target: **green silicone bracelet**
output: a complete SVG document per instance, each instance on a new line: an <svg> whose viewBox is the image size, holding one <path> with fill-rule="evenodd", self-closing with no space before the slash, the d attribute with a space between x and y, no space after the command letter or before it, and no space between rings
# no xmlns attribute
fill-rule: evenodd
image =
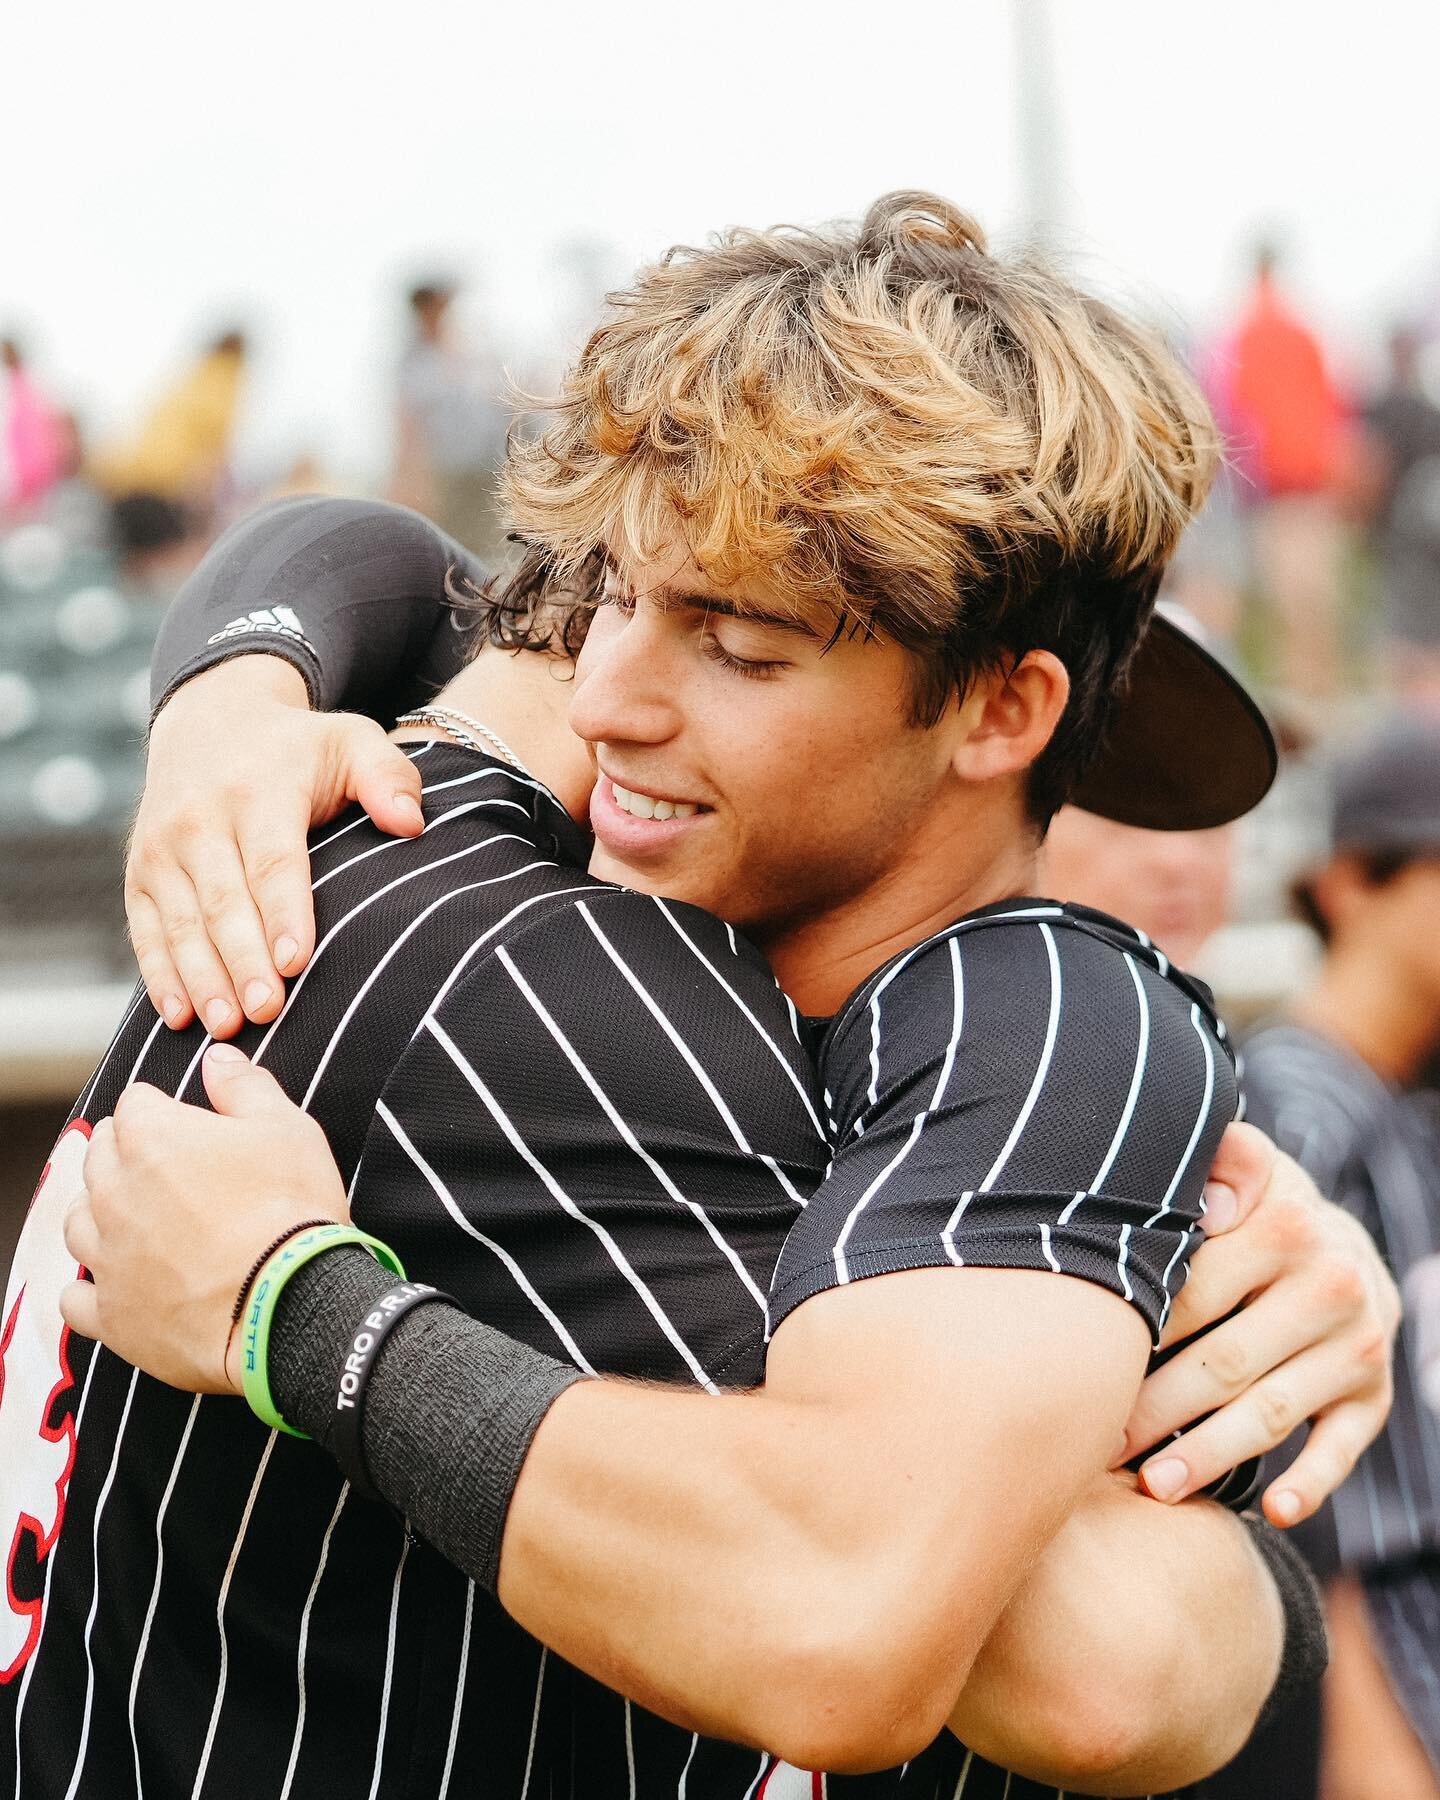
<svg viewBox="0 0 1440 1800"><path fill-rule="evenodd" d="M286 1240L260 1270L251 1288L245 1311L241 1347L243 1396L256 1416L268 1427L300 1438L308 1435L288 1425L275 1407L268 1376L268 1349L274 1314L280 1295L291 1277L316 1257L336 1248L353 1245L365 1248L381 1266L403 1281L405 1272L399 1258L386 1244L353 1226L337 1224L303 1231Z"/></svg>

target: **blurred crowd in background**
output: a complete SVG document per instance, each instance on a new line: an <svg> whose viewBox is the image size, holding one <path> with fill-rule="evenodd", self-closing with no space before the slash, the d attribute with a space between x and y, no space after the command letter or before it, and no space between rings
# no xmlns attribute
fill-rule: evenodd
<svg viewBox="0 0 1440 1800"><path fill-rule="evenodd" d="M1301 978L1314 944L1288 921L1287 886L1323 839L1321 793L1327 747L1389 708L1440 714L1440 296L1420 295L1378 343L1325 343L1287 282L1283 249L1261 244L1235 314L1193 334L1190 354L1229 447L1225 472L1177 561L1167 594L1250 680L1275 717L1288 762L1273 799L1227 843L1226 923L1246 928L1186 948L1245 1017L1262 1011ZM342 488L311 456L242 482L233 453L245 413L255 330L239 320L205 340L127 429L96 442L19 335L0 337L0 830L7 845L0 911L9 980L49 980L58 967L123 968L115 879L119 843L139 779L148 646L168 598L225 524L269 496ZM376 486L492 560L505 553L493 482L513 415L516 367L505 343L469 336L456 322L461 280L433 273L394 297L403 321L403 352L374 370L391 395L392 455Z"/></svg>
<svg viewBox="0 0 1440 1800"><path fill-rule="evenodd" d="M1364 1130L1405 1135L1419 1177L1410 1215L1420 1263L1440 1220L1440 1134L1433 1095L1440 1030L1440 883L1394 882L1419 861L1434 879L1440 855L1440 296L1422 294L1371 343L1326 343L1288 280L1284 245L1256 245L1245 291L1229 317L1194 327L1189 352L1229 447L1225 472L1179 557L1163 599L1249 680L1273 719L1283 752L1280 780L1261 809L1239 825L1207 833L1159 835L1063 813L1051 833L1050 890L1127 917L1214 985L1233 1027L1252 1030L1287 1009L1323 1036L1334 1025L1351 1061L1302 1077L1340 1116L1373 1076ZM270 496L341 489L310 457L242 483L234 454L258 326L240 319L209 335L124 433L96 442L21 335L0 337L0 1083L8 1152L0 1197L0 1269L27 1190L69 1102L114 1023L131 982L120 891L124 839L142 779L150 649L167 601L225 524ZM393 455L376 489L433 517L452 535L492 560L506 553L494 482L513 416L507 345L468 334L457 322L460 279L432 273L395 295L405 347L374 368L391 397ZM1394 1731L1367 1740L1379 1703L1331 1754L1333 1774L1350 1757L1359 1786L1332 1780L1332 1792L1361 1794L1367 1764L1390 1770L1377 1792L1425 1800L1440 1746L1440 1464L1430 1472L1420 1524L1371 1547L1369 1568L1422 1564L1424 1579L1401 1596L1386 1653L1436 1690L1407 1709L1422 1740L1410 1764ZM1290 1730L1245 1792L1280 1796L1312 1791L1318 1737ZM1352 1201L1383 1236L1393 1192ZM1405 1651L1406 1605L1415 1607L1420 1650ZM1423 1427L1425 1459L1440 1451L1434 1420ZM1417 1351L1409 1431L1425 1378ZM1342 815L1360 836L1336 840Z"/></svg>

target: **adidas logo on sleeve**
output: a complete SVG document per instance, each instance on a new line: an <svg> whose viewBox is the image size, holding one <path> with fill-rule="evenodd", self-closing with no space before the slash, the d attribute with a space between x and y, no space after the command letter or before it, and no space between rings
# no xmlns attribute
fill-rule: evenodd
<svg viewBox="0 0 1440 1800"><path fill-rule="evenodd" d="M301 644L314 653L297 614L288 605L254 610L232 621L206 640L208 645L250 635L272 635L281 636Z"/></svg>

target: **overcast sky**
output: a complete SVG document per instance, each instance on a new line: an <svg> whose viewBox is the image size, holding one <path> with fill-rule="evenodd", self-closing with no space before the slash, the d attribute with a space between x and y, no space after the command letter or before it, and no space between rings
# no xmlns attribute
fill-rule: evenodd
<svg viewBox="0 0 1440 1800"><path fill-rule="evenodd" d="M244 6L78 3L11 8L4 32L5 91L0 104L0 324L24 331L51 386L78 401L98 437L125 420L199 335L233 317L253 324L259 347L244 441L253 468L312 449L351 479L375 478L384 463L387 381L399 338L398 286L436 266L475 278L467 319L523 351L569 328L563 246L607 244L617 274L670 243L725 225L852 215L890 186L929 185L965 204L1001 239L1025 216L1015 10L1044 0L782 0L481 4L473 0L251 0ZM1292 248L1293 283L1353 366L1373 328L1401 305L1440 292L1440 166L1433 143L1440 9L1425 1L1209 0L1203 8L1139 0L1052 0L1054 109L1041 120L1058 152L1057 212L1070 257L1152 307L1174 309L1204 328L1221 315L1257 231L1281 230Z"/></svg>

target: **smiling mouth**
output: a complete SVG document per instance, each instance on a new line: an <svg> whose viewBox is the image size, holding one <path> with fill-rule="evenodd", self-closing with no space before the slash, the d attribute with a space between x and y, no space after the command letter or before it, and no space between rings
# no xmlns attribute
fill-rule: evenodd
<svg viewBox="0 0 1440 1800"><path fill-rule="evenodd" d="M693 817L702 809L695 803L675 801L624 788L612 779L610 785L617 808L635 817L663 821Z"/></svg>

